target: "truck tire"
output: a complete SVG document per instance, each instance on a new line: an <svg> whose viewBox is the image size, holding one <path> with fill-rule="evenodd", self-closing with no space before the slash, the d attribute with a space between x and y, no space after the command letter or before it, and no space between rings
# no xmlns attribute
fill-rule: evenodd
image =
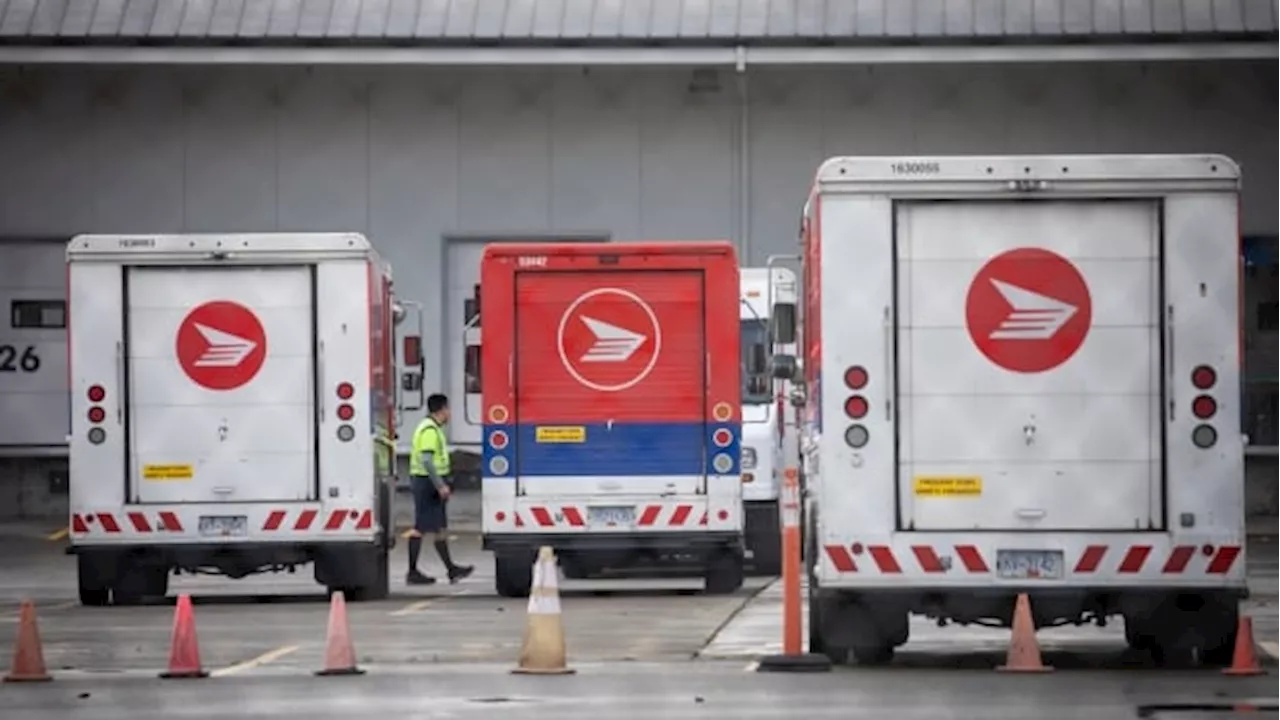
<svg viewBox="0 0 1280 720"><path fill-rule="evenodd" d="M890 644L874 644L876 645L855 646L852 650L855 659L859 665L868 666L881 666L889 664L892 660L896 649Z"/></svg>
<svg viewBox="0 0 1280 720"><path fill-rule="evenodd" d="M376 567L372 584L352 587L344 591L344 596L354 602L362 602L384 600L388 598L390 594L389 563L389 553L384 549L376 554L375 563Z"/></svg>
<svg viewBox="0 0 1280 720"><path fill-rule="evenodd" d="M753 575L762 576L775 576L780 575L782 567L782 555L781 540L779 536L766 537L762 534L753 539L753 554L752 565Z"/></svg>
<svg viewBox="0 0 1280 720"><path fill-rule="evenodd" d="M1224 666L1231 662L1236 640L1239 611L1237 602L1210 596L1185 596L1181 598L1169 598L1156 609L1151 619L1149 648L1156 665L1177 668L1207 666Z"/></svg>
<svg viewBox="0 0 1280 720"><path fill-rule="evenodd" d="M742 587L744 579L743 559L738 555L727 552L716 553L711 557L705 570L705 590L707 594L731 594Z"/></svg>
<svg viewBox="0 0 1280 720"><path fill-rule="evenodd" d="M77 556L78 586L79 601L83 605L89 607L100 607L109 605L111 590L108 578L110 573L106 572L103 564L91 556L82 554Z"/></svg>
<svg viewBox="0 0 1280 720"><path fill-rule="evenodd" d="M495 566L495 590L499 596L513 598L528 597L532 583L533 561L530 555L523 553L496 553L494 558Z"/></svg>
<svg viewBox="0 0 1280 720"><path fill-rule="evenodd" d="M116 582L113 589L113 601L116 606L138 605L148 601L163 599L168 593L169 567L162 565L153 565L130 561L122 561Z"/></svg>

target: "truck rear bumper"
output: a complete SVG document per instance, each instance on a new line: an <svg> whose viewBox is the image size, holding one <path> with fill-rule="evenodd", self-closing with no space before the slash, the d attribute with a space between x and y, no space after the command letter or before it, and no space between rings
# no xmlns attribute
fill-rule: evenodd
<svg viewBox="0 0 1280 720"><path fill-rule="evenodd" d="M557 550L574 551L635 552L651 551L662 552L689 552L693 553L720 550L728 550L741 554L744 545L741 532L711 532L615 533L519 533L485 534L482 539L483 550L498 552L509 551L525 551L543 546L550 546Z"/></svg>

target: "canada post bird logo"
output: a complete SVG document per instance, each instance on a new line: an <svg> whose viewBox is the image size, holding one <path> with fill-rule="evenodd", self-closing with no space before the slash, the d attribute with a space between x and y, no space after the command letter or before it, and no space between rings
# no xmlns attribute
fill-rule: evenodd
<svg viewBox="0 0 1280 720"><path fill-rule="evenodd" d="M583 314L581 319L597 339L580 358L580 362L623 362L630 358L648 339L646 336Z"/></svg>
<svg viewBox="0 0 1280 720"><path fill-rule="evenodd" d="M1074 356L1085 343L1092 321L1092 306L1088 283L1079 269L1065 257L1044 248L1024 247L1006 251L988 260L971 280L965 303L965 318L970 337L980 353L1003 370L1019 373L1040 373L1058 368Z"/></svg>
<svg viewBox="0 0 1280 720"><path fill-rule="evenodd" d="M641 383L652 372L661 351L662 335L657 317L651 306L635 293L621 288L603 287L585 292L569 304L561 317L557 333L557 346L561 362L568 374L585 387L602 392L615 392L629 389Z"/></svg>
<svg viewBox="0 0 1280 720"><path fill-rule="evenodd" d="M196 384L208 390L221 391L235 390L247 384L257 376L266 359L267 337L262 323L252 310L238 303L224 300L215 300L193 308L179 324L175 340L177 360L184 373Z"/></svg>

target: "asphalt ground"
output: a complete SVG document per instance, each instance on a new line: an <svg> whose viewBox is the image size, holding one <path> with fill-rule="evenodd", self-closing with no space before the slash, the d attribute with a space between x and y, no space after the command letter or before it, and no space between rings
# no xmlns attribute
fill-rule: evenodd
<svg viewBox="0 0 1280 720"><path fill-rule="evenodd" d="M840 668L819 677L754 673L758 656L778 651L782 592L773 578L752 578L740 592L726 596L705 596L697 579L564 581L561 592L569 660L578 673L564 677L513 676L525 626L525 601L497 598L492 591L492 562L471 533L458 533L454 555L477 566L476 575L456 585L404 587L404 545L396 549L391 600L348 604L350 630L363 677L314 677L323 665L328 602L306 568L295 574L230 581L219 577L175 577L168 602L142 607L84 608L75 603L74 558L62 553L62 543L34 534L0 538L0 650L7 655L17 629L17 605L27 597L37 602L45 660L56 680L40 685L0 685L0 719L104 718L109 719L270 717L275 718L490 718L513 710L528 718L765 718L794 716L844 718L1156 718L1277 717L1273 711L1241 715L1230 708L1241 702L1274 703L1276 696L1277 595L1275 538L1253 541L1247 555L1253 596L1245 603L1268 674L1257 678L1228 678L1213 670L1164 670L1125 650L1122 626L1054 628L1039 633L1046 661L1057 669L1045 676L1009 676L994 672L1008 641L1007 631L913 623L911 640L889 668ZM159 680L170 651L174 596L182 591L193 595L201 661L211 677L193 681ZM439 575L439 560L425 547L423 569Z"/></svg>

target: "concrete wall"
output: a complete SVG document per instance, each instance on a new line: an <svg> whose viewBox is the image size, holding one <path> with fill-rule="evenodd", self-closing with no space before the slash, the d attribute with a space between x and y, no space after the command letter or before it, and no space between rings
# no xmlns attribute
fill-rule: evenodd
<svg viewBox="0 0 1280 720"><path fill-rule="evenodd" d="M731 74L694 77L689 71L475 71L330 69L0 69L0 237L65 237L75 233L276 230L354 230L366 232L394 264L400 295L426 303L429 337L454 331L444 323L444 237L512 238L560 233L648 239L731 238L742 244L746 263L761 263L768 254L794 251L800 207L818 162L834 154L1077 152L1224 152L1245 167L1244 232L1277 233L1277 74L1274 62L1216 64L878 67L753 73L747 86L747 118L743 123L740 88ZM446 363L442 344L427 346L428 386L443 386L443 370L461 372L460 362Z"/></svg>

